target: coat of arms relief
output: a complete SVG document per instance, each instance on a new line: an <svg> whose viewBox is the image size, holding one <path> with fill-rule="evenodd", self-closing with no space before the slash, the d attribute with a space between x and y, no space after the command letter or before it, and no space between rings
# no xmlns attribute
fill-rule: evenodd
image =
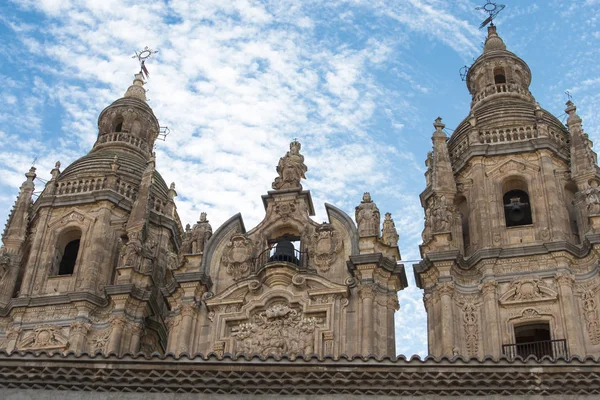
<svg viewBox="0 0 600 400"><path fill-rule="evenodd" d="M252 259L254 251L252 241L246 236L242 234L236 234L231 237L222 256L221 261L222 265L226 268L226 272L236 280L238 280L247 276L252 265Z"/></svg>
<svg viewBox="0 0 600 400"><path fill-rule="evenodd" d="M291 307L287 302L279 302L271 305L264 311L260 312L249 319L248 322L242 323L232 328L231 336L234 340L235 346L235 353L253 354L283 356L281 355L295 356L301 354L314 354L315 330L324 323L321 319L304 315L301 311Z"/></svg>
<svg viewBox="0 0 600 400"><path fill-rule="evenodd" d="M334 229L332 225L324 222L316 228L316 232L310 236L311 243L309 252L311 263L319 272L327 272L336 260L337 256L343 245L343 242L338 231Z"/></svg>

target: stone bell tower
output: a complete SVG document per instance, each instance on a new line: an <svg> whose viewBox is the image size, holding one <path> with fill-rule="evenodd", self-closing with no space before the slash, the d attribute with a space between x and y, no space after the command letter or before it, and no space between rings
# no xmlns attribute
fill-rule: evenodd
<svg viewBox="0 0 600 400"><path fill-rule="evenodd" d="M133 83L124 95L101 112L98 122L98 138L90 152L61 171L58 161L43 191L36 201L32 202L35 173L33 169L27 174L3 235L0 282L0 347L10 350L59 350L116 352L163 351L166 347L166 326L162 318L166 304L158 288L164 286L168 268L177 263L177 252L182 231L173 200L175 195L174 184L169 188L155 169L155 161L152 149L159 131L158 120L147 103L141 74L137 74Z"/></svg>
<svg viewBox="0 0 600 400"><path fill-rule="evenodd" d="M472 99L469 115L460 123L450 138L446 137L441 117L434 122L433 150L427 157L426 188L420 196L425 212L425 225L421 250L423 261L414 267L417 284L424 290L424 301L428 316L429 350L431 355L495 356L600 356L600 338L598 257L600 220L599 174L595 153L572 103L567 103L567 126L541 107L530 92L531 71L524 61L508 50L492 24L489 29L483 53L469 69L466 80Z"/></svg>

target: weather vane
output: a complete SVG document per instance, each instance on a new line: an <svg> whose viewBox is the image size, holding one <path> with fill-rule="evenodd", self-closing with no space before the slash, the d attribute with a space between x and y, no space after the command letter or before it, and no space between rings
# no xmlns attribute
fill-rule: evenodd
<svg viewBox="0 0 600 400"><path fill-rule="evenodd" d="M139 52L135 51L135 55L131 57L133 58L137 58L140 64L141 72L147 80L149 74L148 70L145 65L145 61L154 54L158 53L158 51L156 50L152 50L147 45L144 49Z"/></svg>
<svg viewBox="0 0 600 400"><path fill-rule="evenodd" d="M487 0L486 4L482 6L476 7L476 10L482 10L490 15L484 20L481 24L479 28L484 28L489 22L493 27L493 20L499 13L501 11L505 8L505 5L497 4L490 1L492 0Z"/></svg>
<svg viewBox="0 0 600 400"><path fill-rule="evenodd" d="M465 65L459 69L459 74L461 78L462 81L466 81L466 78L470 68L466 65Z"/></svg>

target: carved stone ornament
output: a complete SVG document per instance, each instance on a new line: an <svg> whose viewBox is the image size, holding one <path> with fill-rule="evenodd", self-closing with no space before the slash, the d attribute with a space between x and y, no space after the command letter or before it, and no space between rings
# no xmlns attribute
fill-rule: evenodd
<svg viewBox="0 0 600 400"><path fill-rule="evenodd" d="M252 262L253 250L252 241L243 234L236 234L231 237L230 241L227 245L221 260L222 265L226 268L226 272L236 280L245 277L250 269Z"/></svg>
<svg viewBox="0 0 600 400"><path fill-rule="evenodd" d="M279 204L276 205L274 210L276 214L280 217L283 222L286 222L296 211L297 207L295 203L293 202L287 202Z"/></svg>
<svg viewBox="0 0 600 400"><path fill-rule="evenodd" d="M479 322L479 311L480 303L472 296L460 296L458 303L460 304L463 318L463 325L464 335L467 353L470 356L476 356L479 350L480 325Z"/></svg>
<svg viewBox="0 0 600 400"><path fill-rule="evenodd" d="M144 249L141 241L140 234L136 232L128 233L129 239L126 244L123 245L121 251L121 266L129 266L135 268L139 268Z"/></svg>
<svg viewBox="0 0 600 400"><path fill-rule="evenodd" d="M6 276L7 276L10 269L10 264L11 260L10 256L3 246L1 249L0 247L0 282L2 282Z"/></svg>
<svg viewBox="0 0 600 400"><path fill-rule="evenodd" d="M306 179L305 175L307 168L304 162L304 157L300 154L301 144L296 141L290 142L290 151L288 151L284 157L280 158L276 171L279 175L274 181L271 187L275 190L297 188L302 189L302 185L300 183L301 179Z"/></svg>
<svg viewBox="0 0 600 400"><path fill-rule="evenodd" d="M88 340L90 347L91 353L99 350L104 350L109 340L110 336L111 329L106 329L94 335Z"/></svg>
<svg viewBox="0 0 600 400"><path fill-rule="evenodd" d="M36 328L32 331L26 334L21 341L18 346L19 349L31 349L35 350L56 349L66 349L68 346L68 339L62 332L60 328L52 325L44 325Z"/></svg>
<svg viewBox="0 0 600 400"><path fill-rule="evenodd" d="M316 231L313 235L311 243L310 258L319 272L327 272L335 261L339 252L342 247L343 243L340 237L339 232L335 230L331 224L325 222L316 228Z"/></svg>
<svg viewBox="0 0 600 400"><path fill-rule="evenodd" d="M557 299L557 292L545 285L545 283L540 279L534 277L530 278L524 278L513 281L510 287L500 298L500 304L515 304L539 301L549 301Z"/></svg>
<svg viewBox="0 0 600 400"><path fill-rule="evenodd" d="M85 218L84 215L81 214L75 211L72 211L61 218L60 221L61 224L65 224L71 221L83 222Z"/></svg>
<svg viewBox="0 0 600 400"><path fill-rule="evenodd" d="M584 316L586 324L586 328L591 342L595 345L600 344L600 320L598 316L598 312L596 298L596 292L590 289L582 292L581 295L583 306Z"/></svg>
<svg viewBox="0 0 600 400"><path fill-rule="evenodd" d="M394 247L398 245L399 236L395 227L395 223L391 217L391 213L385 213L385 218L383 223L382 236L382 240L385 244L389 246Z"/></svg>
<svg viewBox="0 0 600 400"><path fill-rule="evenodd" d="M600 189L596 180L591 180L589 188L585 190L586 199L586 203L589 215L600 215Z"/></svg>
<svg viewBox="0 0 600 400"><path fill-rule="evenodd" d="M451 206L447 204L446 196L442 196L436 195L433 200L433 204L429 215L431 219L431 228L433 233L437 233L448 232L450 229L452 218L453 211Z"/></svg>
<svg viewBox="0 0 600 400"><path fill-rule="evenodd" d="M358 227L359 236L363 237L370 236L379 236L380 216L379 210L371 198L370 193L365 192L360 205L356 207L355 217Z"/></svg>
<svg viewBox="0 0 600 400"><path fill-rule="evenodd" d="M284 355L295 356L299 354L312 354L314 350L314 333L321 323L319 319L312 317L304 317L301 311L291 308L287 303L276 303L254 317L251 322L243 323L234 328L231 335L235 341L235 353L270 355L280 356Z"/></svg>

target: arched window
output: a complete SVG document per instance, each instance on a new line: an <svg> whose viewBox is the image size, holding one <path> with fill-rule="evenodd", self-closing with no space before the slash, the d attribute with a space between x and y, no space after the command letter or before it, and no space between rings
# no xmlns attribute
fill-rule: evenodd
<svg viewBox="0 0 600 400"><path fill-rule="evenodd" d="M505 182L503 189L503 201L505 217L506 227L520 226L532 224L532 215L530 201L527 189L527 183L519 178L515 177Z"/></svg>
<svg viewBox="0 0 600 400"><path fill-rule="evenodd" d="M469 219L469 210L466 198L463 196L459 196L457 200L456 205L461 215L463 241L465 252L466 253L468 246L469 248L470 242Z"/></svg>
<svg viewBox="0 0 600 400"><path fill-rule="evenodd" d="M577 242L579 242L579 234L577 218L577 213L576 209L574 205L575 194L577 191L576 185L570 181L565 187L564 191L564 195L565 205L568 213L569 221L569 226L571 234L576 238Z"/></svg>
<svg viewBox="0 0 600 400"><path fill-rule="evenodd" d="M503 197L503 201L505 210L506 227L528 225L532 224L531 208L529 202L529 196L524 190L512 190L505 193Z"/></svg>
<svg viewBox="0 0 600 400"><path fill-rule="evenodd" d="M114 128L114 132L122 132L123 118L122 116L117 116L114 121L114 125L113 123Z"/></svg>
<svg viewBox="0 0 600 400"><path fill-rule="evenodd" d="M58 241L55 254L55 258L53 275L63 276L64 275L72 275L74 271L78 256L81 236L81 231L76 229L63 233Z"/></svg>
<svg viewBox="0 0 600 400"><path fill-rule="evenodd" d="M493 72L494 76L494 80L495 84L501 84L506 83L506 78L504 68L500 67L496 67Z"/></svg>

